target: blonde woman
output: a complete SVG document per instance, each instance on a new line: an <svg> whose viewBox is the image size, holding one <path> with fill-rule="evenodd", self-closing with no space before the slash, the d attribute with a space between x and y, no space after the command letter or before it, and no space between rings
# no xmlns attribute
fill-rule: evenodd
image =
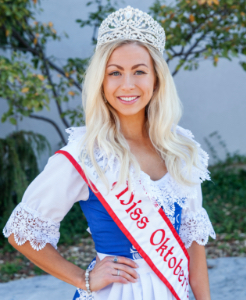
<svg viewBox="0 0 246 300"><path fill-rule="evenodd" d="M16 207L4 229L4 233L14 247L42 269L56 277L77 287L74 299L125 300L155 300L188 299L190 285L197 300L210 300L208 276L204 246L207 242L210 234L215 239L215 234L206 212L202 207L201 181L209 178L207 167L207 155L194 140L191 132L177 126L181 116L181 104L171 74L165 61L162 56L165 44L165 33L162 27L148 15L136 9L127 7L108 16L100 26L97 48L88 68L83 85L83 101L87 126L67 129L70 134L68 145L60 150L50 158L44 170L31 184L25 192L22 202ZM59 237L59 224L75 202L79 202L88 222L98 256L85 271L66 260L55 250Z"/></svg>

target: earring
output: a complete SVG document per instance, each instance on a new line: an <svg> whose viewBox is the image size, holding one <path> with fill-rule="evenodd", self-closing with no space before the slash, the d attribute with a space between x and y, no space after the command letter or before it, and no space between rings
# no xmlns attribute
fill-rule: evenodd
<svg viewBox="0 0 246 300"><path fill-rule="evenodd" d="M107 103L107 100L105 96L104 92L102 92L102 97L104 102Z"/></svg>

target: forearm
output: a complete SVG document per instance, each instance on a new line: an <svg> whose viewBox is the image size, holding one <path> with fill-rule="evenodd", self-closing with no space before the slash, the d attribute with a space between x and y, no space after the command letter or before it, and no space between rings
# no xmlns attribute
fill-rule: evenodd
<svg viewBox="0 0 246 300"><path fill-rule="evenodd" d="M205 250L204 246L200 246L195 242L193 242L191 246L188 250L190 257L190 285L196 300L211 300L209 285L209 281L207 267Z"/></svg>
<svg viewBox="0 0 246 300"><path fill-rule="evenodd" d="M84 279L85 271L81 269L77 266L68 261L61 256L52 245L48 244L41 250L37 251L33 249L28 241L24 244L20 246L16 244L13 234L9 237L9 241L12 246L20 252L41 269L57 278L82 289L86 289L85 286L85 281Z"/></svg>

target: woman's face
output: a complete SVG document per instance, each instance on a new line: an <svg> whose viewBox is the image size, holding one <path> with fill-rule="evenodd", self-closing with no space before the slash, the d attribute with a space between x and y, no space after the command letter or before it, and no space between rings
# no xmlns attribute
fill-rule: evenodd
<svg viewBox="0 0 246 300"><path fill-rule="evenodd" d="M145 108L152 96L156 81L156 77L152 59L147 49L136 44L127 44L121 46L113 51L107 63L103 85L104 93L111 106L117 111L119 115L123 115L127 116L139 114L144 114Z"/></svg>

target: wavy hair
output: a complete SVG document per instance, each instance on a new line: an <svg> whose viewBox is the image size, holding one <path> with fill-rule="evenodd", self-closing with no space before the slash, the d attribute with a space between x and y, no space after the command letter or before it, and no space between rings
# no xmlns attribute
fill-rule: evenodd
<svg viewBox="0 0 246 300"><path fill-rule="evenodd" d="M87 178L85 160L89 156L91 161L94 166L99 177L109 188L105 174L105 168L103 171L99 166L94 155L94 148L95 146L104 151L108 158L112 155L118 157L121 164L119 180L116 186L126 182L127 179L131 190L130 166L132 165L139 176L141 170L135 156L130 152L130 148L121 131L120 121L116 111L110 104L103 101L102 88L107 63L110 56L115 49L126 44L134 43L146 48L152 58L157 79L157 86L149 103L146 107L146 128L151 141L157 152L165 162L168 171L173 178L178 182L182 184L191 186L195 184L192 180L192 170L193 166L200 168L198 165L198 151L196 142L191 139L176 133L176 127L182 115L182 105L178 96L174 81L167 64L160 52L150 45L138 41L128 40L117 40L100 46L92 57L86 72L83 84L82 101L85 114L86 132L83 142L84 151L80 151L80 158L82 167L85 171Z"/></svg>

